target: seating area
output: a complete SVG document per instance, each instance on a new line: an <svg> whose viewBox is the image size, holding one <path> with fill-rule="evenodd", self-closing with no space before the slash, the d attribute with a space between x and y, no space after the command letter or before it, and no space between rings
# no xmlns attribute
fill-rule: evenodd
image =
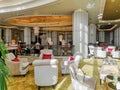
<svg viewBox="0 0 120 90"><path fill-rule="evenodd" d="M19 73L15 74L13 68L11 69L14 76L13 78L15 79L15 83L14 85L8 84L8 86L9 90L14 90L14 88L16 88L15 90L22 90L20 89L27 90L33 90L34 87L34 90L53 90L51 89L60 90L108 90L107 87L108 89L106 78L109 74L110 76L115 70L114 66L113 65L118 65L118 66L115 66L116 68L120 68L120 67L119 67L120 64L119 59L115 59L109 56L108 56L105 58L99 58L93 57L85 59L81 57L80 53L78 52L76 52L73 56L65 57L67 58L61 57L52 56L52 58L43 59L43 55L45 54L49 54L53 55L52 50L50 50L44 49L46 50L41 50L41 55L35 58L30 58L25 56L23 57L25 58L21 59L21 56L17 56L19 57L19 60L21 60L25 63L25 59L29 64L28 59L31 59L32 65L28 65L27 68L27 72L21 74ZM7 55L6 66L7 64L8 66L8 61L10 61L15 64L16 63L22 63L21 61L19 62L12 61L15 57L13 53L8 53ZM25 77L17 76L19 75L25 75ZM23 87L19 88L16 87L20 87L21 84L22 86ZM23 81L26 84L24 85L23 86ZM110 73L109 70L112 70L112 72ZM9 65L13 65L14 64L9 64ZM117 69L119 73L119 69ZM109 72L108 74L105 73ZM104 69L104 74L103 72ZM29 69L29 73L28 71ZM103 77L104 75L104 79ZM109 59L106 59L107 58ZM19 69L20 71L20 68Z"/></svg>
<svg viewBox="0 0 120 90"><path fill-rule="evenodd" d="M6 58L5 62L10 71L12 75L24 75L25 76L29 70L29 64L31 63L28 62L28 58L20 58L16 57L13 53L8 53L7 55L6 53Z"/></svg>
<svg viewBox="0 0 120 90"><path fill-rule="evenodd" d="M108 56L112 56L110 57L115 58L119 59L120 57L120 53L118 52L120 52L117 48L116 46L108 46L104 47L91 45L88 45L89 52L88 55L90 57L94 56L96 58L106 58Z"/></svg>
<svg viewBox="0 0 120 90"><path fill-rule="evenodd" d="M0 0L0 90L120 90L120 0Z"/></svg>

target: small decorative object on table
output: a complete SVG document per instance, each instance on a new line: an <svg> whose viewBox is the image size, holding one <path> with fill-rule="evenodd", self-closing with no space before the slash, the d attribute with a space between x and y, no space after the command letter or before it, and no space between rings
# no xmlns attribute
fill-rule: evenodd
<svg viewBox="0 0 120 90"><path fill-rule="evenodd" d="M118 81L118 75L116 74L113 75L113 80L116 85Z"/></svg>
<svg viewBox="0 0 120 90"><path fill-rule="evenodd" d="M120 82L118 81L116 85L116 89L119 90L120 90Z"/></svg>

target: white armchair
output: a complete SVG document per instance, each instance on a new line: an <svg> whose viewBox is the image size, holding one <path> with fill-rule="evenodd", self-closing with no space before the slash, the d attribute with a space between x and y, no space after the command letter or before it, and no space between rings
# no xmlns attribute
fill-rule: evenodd
<svg viewBox="0 0 120 90"><path fill-rule="evenodd" d="M98 49L96 49L95 52L95 58L106 58L107 57L107 53L106 50Z"/></svg>
<svg viewBox="0 0 120 90"><path fill-rule="evenodd" d="M120 51L112 51L111 55L113 59L114 58L115 58L119 59L120 57Z"/></svg>
<svg viewBox="0 0 120 90"><path fill-rule="evenodd" d="M42 49L44 50L40 50L40 54L39 58L42 59L43 58L43 54L51 54L51 58L53 58L53 50L51 49Z"/></svg>
<svg viewBox="0 0 120 90"><path fill-rule="evenodd" d="M116 46L108 46L106 49L107 52L110 56L113 51L115 51L116 47Z"/></svg>
<svg viewBox="0 0 120 90"><path fill-rule="evenodd" d="M69 65L72 63L74 63L78 68L79 64L79 63L82 58L82 56L77 52L76 54L75 52L74 59L75 60L70 61L69 58L64 59L61 63L61 71L62 75L67 74L69 74Z"/></svg>
<svg viewBox="0 0 120 90"><path fill-rule="evenodd" d="M69 67L69 70L70 74L73 87L74 90L95 90L96 83L96 79L92 77L84 75L84 74L80 68L79 70L75 64L71 64Z"/></svg>
<svg viewBox="0 0 120 90"><path fill-rule="evenodd" d="M27 58L19 58L20 61L18 62L11 61L15 58L15 55L12 53L8 53L7 55L6 53L6 58L5 62L7 66L12 74L13 75L26 75L29 70L29 63Z"/></svg>
<svg viewBox="0 0 120 90"><path fill-rule="evenodd" d="M90 56L94 55L94 51L95 47L94 45L89 45L88 48L89 52L89 56Z"/></svg>
<svg viewBox="0 0 120 90"><path fill-rule="evenodd" d="M34 69L34 73L35 83L38 87L38 90L40 90L40 87L43 86L51 86L56 84L58 80L58 63L57 59L45 60L41 60L37 59L39 60L35 60L33 61Z"/></svg>

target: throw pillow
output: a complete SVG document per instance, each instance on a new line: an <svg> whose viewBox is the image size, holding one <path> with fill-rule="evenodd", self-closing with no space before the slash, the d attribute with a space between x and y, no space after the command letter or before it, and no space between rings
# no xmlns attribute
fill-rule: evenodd
<svg viewBox="0 0 120 90"><path fill-rule="evenodd" d="M51 59L51 54L43 54L42 60L43 59Z"/></svg>
<svg viewBox="0 0 120 90"><path fill-rule="evenodd" d="M108 52L112 52L113 48L108 48Z"/></svg>
<svg viewBox="0 0 120 90"><path fill-rule="evenodd" d="M18 62L19 62L19 58L17 57L16 57L11 61Z"/></svg>
<svg viewBox="0 0 120 90"><path fill-rule="evenodd" d="M70 61L74 60L74 58L75 57L71 56L69 58Z"/></svg>

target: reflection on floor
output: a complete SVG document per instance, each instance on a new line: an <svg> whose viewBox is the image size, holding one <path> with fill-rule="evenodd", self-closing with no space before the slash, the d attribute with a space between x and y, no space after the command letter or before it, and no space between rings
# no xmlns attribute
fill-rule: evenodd
<svg viewBox="0 0 120 90"><path fill-rule="evenodd" d="M106 85L104 82L101 86L100 84L99 75L99 71L101 67L102 63L102 59L98 59L90 58L91 59L87 59L81 60L79 67L79 68L83 68L81 69L83 70L85 74L95 77L97 79L96 90L106 90ZM25 77L21 76L16 76L12 78L14 78L14 82L13 86L10 82L8 85L8 90L36 90L38 89L34 82L34 69L32 65L30 65L30 68L28 73ZM42 87L41 90L73 90L70 78L70 75L66 75L62 76L60 72L60 66L61 58L57 59L59 60L59 74L58 78L59 76L58 82L53 89L53 87ZM120 65L119 63L118 61L118 65Z"/></svg>

